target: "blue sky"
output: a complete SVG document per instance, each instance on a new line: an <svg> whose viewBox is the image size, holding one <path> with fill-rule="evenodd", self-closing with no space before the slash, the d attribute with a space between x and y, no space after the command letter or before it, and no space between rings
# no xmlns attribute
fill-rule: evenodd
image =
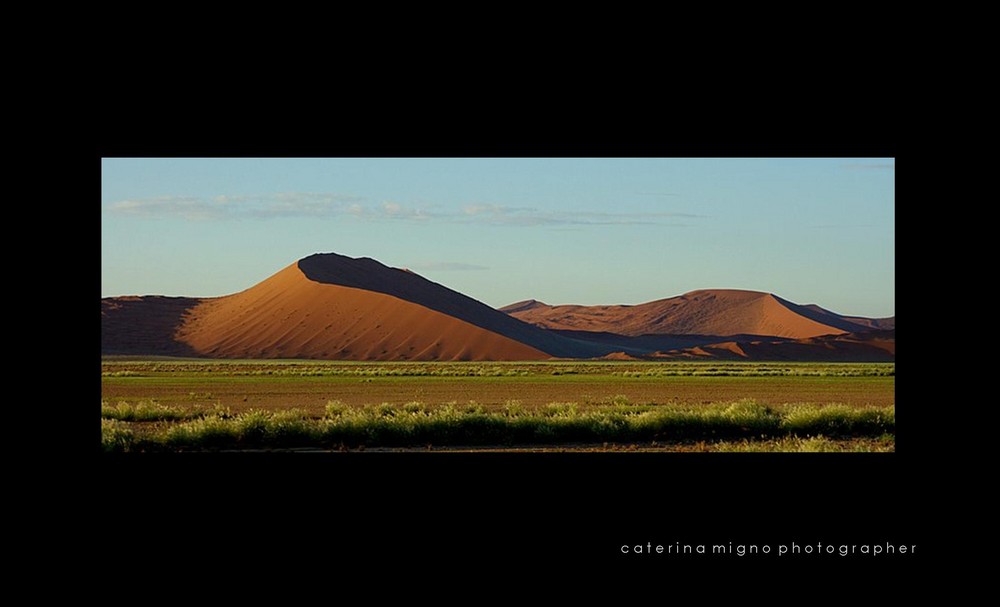
<svg viewBox="0 0 1000 607"><path fill-rule="evenodd" d="M894 158L751 159L591 158L159 159L103 159L102 164L102 295L156 294L194 296L224 295L246 289L300 258L319 251L374 258L390 266L404 267L495 307L534 297L551 304L636 304L704 288L740 288L771 292L797 303L816 303L842 314L894 316Z"/></svg>

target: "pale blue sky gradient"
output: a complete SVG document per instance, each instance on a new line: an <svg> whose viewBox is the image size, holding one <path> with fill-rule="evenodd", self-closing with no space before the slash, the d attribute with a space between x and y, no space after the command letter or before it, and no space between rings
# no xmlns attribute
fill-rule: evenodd
<svg viewBox="0 0 1000 607"><path fill-rule="evenodd" d="M839 313L878 317L894 315L894 160L882 158L760 159L526 159L246 159L106 159L102 161L102 296L152 294L195 296L223 295L246 289L300 258L319 251L370 257L391 266L411 268L425 277L496 307L532 297L553 304L637 304L702 288L740 288L771 292L797 303L815 303Z"/></svg>

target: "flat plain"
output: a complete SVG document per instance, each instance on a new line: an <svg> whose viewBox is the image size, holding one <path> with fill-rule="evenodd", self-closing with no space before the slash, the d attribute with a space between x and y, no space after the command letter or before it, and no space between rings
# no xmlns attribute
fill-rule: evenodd
<svg viewBox="0 0 1000 607"><path fill-rule="evenodd" d="M633 362L629 361L368 363L302 360L220 360L165 358L132 359L105 357L102 361L102 433L105 450L297 449L348 450L352 449L601 450L762 450L766 451L835 450L885 451L894 449L895 363ZM245 431L255 419L254 432Z"/></svg>

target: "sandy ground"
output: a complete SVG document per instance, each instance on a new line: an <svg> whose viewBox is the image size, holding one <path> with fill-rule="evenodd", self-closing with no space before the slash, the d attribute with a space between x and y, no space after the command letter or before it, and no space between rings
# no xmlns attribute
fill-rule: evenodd
<svg viewBox="0 0 1000 607"><path fill-rule="evenodd" d="M133 402L143 399L153 399L165 405L188 407L210 407L217 403L237 411L253 408L300 408L316 414L322 413L328 401L338 400L348 405L419 402L432 405L453 402L464 404L472 401L489 406L501 406L512 400L529 407L556 402L596 403L607 402L620 394L636 404L677 402L696 404L752 398L769 405L801 402L887 406L895 403L894 377L756 377L578 378L561 376L549 379L533 377L469 378L389 378L319 377L283 378L233 377L210 378L200 377L107 377L102 379L102 398L113 404L121 400Z"/></svg>

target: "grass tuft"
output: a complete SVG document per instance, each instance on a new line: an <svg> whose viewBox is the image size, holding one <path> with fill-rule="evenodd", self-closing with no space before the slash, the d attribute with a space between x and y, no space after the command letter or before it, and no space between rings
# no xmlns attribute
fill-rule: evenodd
<svg viewBox="0 0 1000 607"><path fill-rule="evenodd" d="M112 406L103 401L101 415L103 419L123 421L173 421L192 417L189 413L180 409L164 406L154 401L144 401L133 404L124 401Z"/></svg>
<svg viewBox="0 0 1000 607"><path fill-rule="evenodd" d="M103 452L125 452L130 450L134 440L134 434L127 424L118 420L110 419L101 419L102 440L101 440Z"/></svg>
<svg viewBox="0 0 1000 607"><path fill-rule="evenodd" d="M833 436L877 435L894 431L894 406L883 408L872 407L857 409L841 405L831 405L823 407L798 406L786 412L781 426L790 433L798 435L822 435Z"/></svg>

